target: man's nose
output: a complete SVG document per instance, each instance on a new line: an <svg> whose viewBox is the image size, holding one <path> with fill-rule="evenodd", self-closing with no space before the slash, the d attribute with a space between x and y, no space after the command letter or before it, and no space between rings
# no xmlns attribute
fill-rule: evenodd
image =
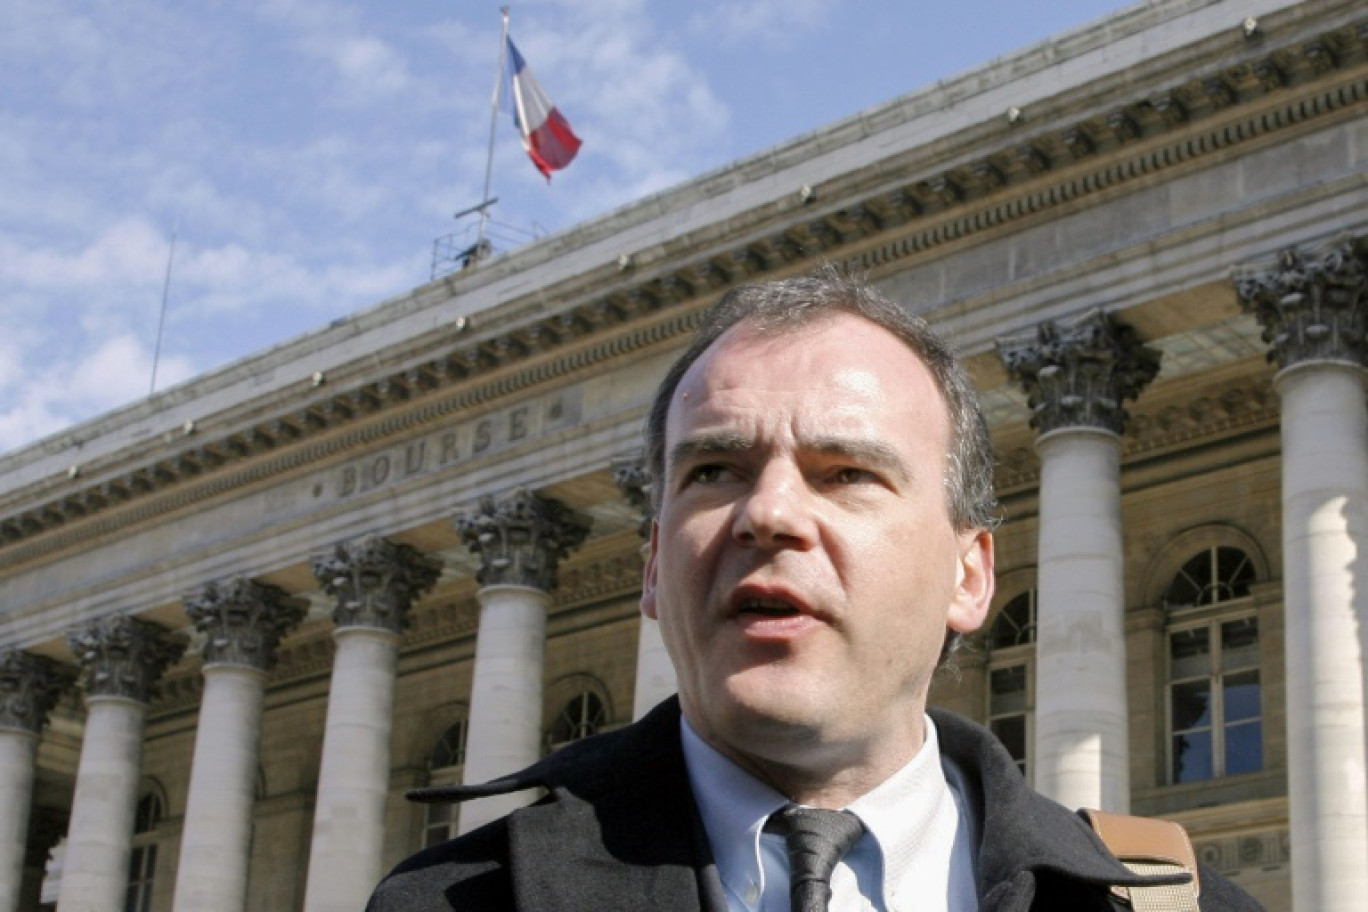
<svg viewBox="0 0 1368 912"><path fill-rule="evenodd" d="M738 506L733 535L741 543L762 548L805 547L810 545L815 535L815 523L812 511L811 494L801 473L796 467L782 463L771 463L760 472Z"/></svg>

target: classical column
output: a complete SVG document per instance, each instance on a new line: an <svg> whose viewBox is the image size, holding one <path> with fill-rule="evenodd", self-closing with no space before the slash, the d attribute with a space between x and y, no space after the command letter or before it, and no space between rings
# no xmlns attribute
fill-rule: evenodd
<svg viewBox="0 0 1368 912"><path fill-rule="evenodd" d="M1368 252L1360 242L1344 241L1318 252L1285 251L1273 268L1236 271L1236 283L1241 306L1259 319L1279 370L1274 382L1282 403L1282 506L1290 826L1294 909L1301 911L1360 907L1368 893L1368 811L1365 754L1365 640L1368 636L1368 576L1362 551L1368 544L1368 427L1363 382L1368 282Z"/></svg>
<svg viewBox="0 0 1368 912"><path fill-rule="evenodd" d="M351 912L367 897L381 875L385 809L390 775L390 740L398 645L412 603L437 582L441 564L408 547L374 535L340 544L312 559L313 572L327 593L337 599L334 612L336 651L331 681L304 905L306 912Z"/></svg>
<svg viewBox="0 0 1368 912"><path fill-rule="evenodd" d="M463 540L480 559L478 598L481 610L476 645L464 782L479 783L522 768L541 757L540 733L543 704L544 649L547 614L551 605L559 561L586 539L590 523L557 501L521 489L500 502L486 496L476 511L454 520ZM483 799L461 806L459 828L464 833L528 802L523 794Z"/></svg>
<svg viewBox="0 0 1368 912"><path fill-rule="evenodd" d="M0 649L0 912L14 912L18 905L32 796L36 750L40 734L52 709L65 689L75 680L75 670L51 659L31 654L16 648Z"/></svg>
<svg viewBox="0 0 1368 912"><path fill-rule="evenodd" d="M241 912L245 909L265 678L281 637L302 620L307 603L289 597L283 590L244 578L209 583L185 597L185 612L204 636L204 681L176 879L174 909L189 912Z"/></svg>
<svg viewBox="0 0 1368 912"><path fill-rule="evenodd" d="M110 615L91 622L69 636L68 643L83 667L87 712L67 839L58 904L58 912L118 912L124 908L141 766L145 714L156 680L183 653L185 643L160 626L121 615Z"/></svg>
<svg viewBox="0 0 1368 912"><path fill-rule="evenodd" d="M1098 309L1067 321L1048 321L1026 336L1001 341L998 349L1010 375L1026 389L1038 438L1035 446L1041 462L1039 525L1034 777L1037 789L1069 807L1089 807L1125 813L1129 806L1129 788L1122 529L1120 511L1120 439L1125 413L1120 403L1134 397L1158 372L1158 356Z"/></svg>
<svg viewBox="0 0 1368 912"><path fill-rule="evenodd" d="M677 691L677 678L662 639L658 621L641 614L637 654L637 666L634 695L633 718L639 719L652 708ZM641 549L643 560L649 555L649 541L653 510L650 503L650 482L640 456L613 461L614 480L630 505L641 517L638 530L643 542Z"/></svg>

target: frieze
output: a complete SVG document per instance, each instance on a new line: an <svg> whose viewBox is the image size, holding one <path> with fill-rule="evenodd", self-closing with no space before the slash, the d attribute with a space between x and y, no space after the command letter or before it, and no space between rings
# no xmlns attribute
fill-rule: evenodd
<svg viewBox="0 0 1368 912"><path fill-rule="evenodd" d="M582 390L578 387L519 404L381 451L346 464L334 472L325 493L334 498L346 498L419 477L462 463L491 456L577 424L582 414Z"/></svg>
<svg viewBox="0 0 1368 912"><path fill-rule="evenodd" d="M917 177L901 190L882 189L869 199L843 197L840 213L877 212L878 218L842 219L848 232L835 230L836 213L814 212L806 221L790 222L774 237L748 240L749 250L778 249L787 253L764 263L763 269L785 268L795 257L824 255L835 247L897 234L883 243L850 253L843 262L853 269L869 269L1142 178L1298 124L1331 115L1368 97L1368 81L1355 79L1237 121L1228 120L1233 108L1343 73L1365 59L1362 22L1268 51L1259 56L1164 89L1078 123L1062 125L1012 144L1030 154L996 151L948 171ZM679 266L666 276L643 276L640 293L652 284L671 288L671 295L622 292L589 301L571 310L456 350L446 356L310 405L293 415L277 415L254 427L58 497L0 521L1 567L111 531L126 522L156 515L221 493L268 474L319 459L318 447L226 476L174 498L161 499L115 522L81 523L80 534L51 534L61 527L121 505L142 500L168 486L184 487L203 471L308 439L317 433L441 390L445 385L469 381L498 364L539 354L579 337L562 327L592 327L592 332L628 322L670 304L696 301L735 279L717 264L736 257L733 253ZM1182 139L1089 169L1076 167L1062 180L1039 188L1039 176L1085 152L1086 158L1180 128L1189 132ZM1219 113L1227 119L1204 133L1190 127ZM616 341L598 349L588 363L613 355ZM15 548L18 543L43 535L42 548ZM1032 184L1027 192L1008 198L1014 186L1026 180ZM898 206L886 205L893 196L904 200ZM570 359L579 368L585 353ZM1215 79L1225 90L1212 92ZM344 449L335 442L327 452Z"/></svg>
<svg viewBox="0 0 1368 912"><path fill-rule="evenodd" d="M1236 874L1242 870L1265 870L1287 865L1290 861L1290 840L1287 830L1262 830L1219 839L1194 839L1194 850L1199 862L1224 875Z"/></svg>
<svg viewBox="0 0 1368 912"><path fill-rule="evenodd" d="M586 564L578 564L562 573L557 598L557 607L569 607L582 605L613 598L639 595L642 586L644 563L639 553L629 552Z"/></svg>

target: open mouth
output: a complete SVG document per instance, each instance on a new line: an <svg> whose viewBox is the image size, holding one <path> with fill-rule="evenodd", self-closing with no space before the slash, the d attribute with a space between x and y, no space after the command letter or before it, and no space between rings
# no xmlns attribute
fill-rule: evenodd
<svg viewBox="0 0 1368 912"><path fill-rule="evenodd" d="M739 613L743 615L750 614L766 617L779 618L796 616L801 613L795 605L780 599L772 599L752 598L743 600L740 606Z"/></svg>

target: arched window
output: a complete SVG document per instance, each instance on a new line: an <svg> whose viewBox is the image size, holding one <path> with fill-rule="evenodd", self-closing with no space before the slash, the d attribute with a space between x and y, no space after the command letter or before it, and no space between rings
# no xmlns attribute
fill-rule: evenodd
<svg viewBox="0 0 1368 912"><path fill-rule="evenodd" d="M987 711L988 725L1010 753L1024 776L1029 776L1033 716L1034 650L1036 627L1036 589L1032 587L1021 592L1004 604L990 627L986 638L989 657L988 666Z"/></svg>
<svg viewBox="0 0 1368 912"><path fill-rule="evenodd" d="M553 746L558 746L596 734L606 722L606 710L602 699L593 691L585 691L571 698L562 708L552 724L549 740Z"/></svg>
<svg viewBox="0 0 1368 912"><path fill-rule="evenodd" d="M463 716L446 727L438 738L429 757L430 785L446 785L460 782L465 755L468 730L468 719ZM458 806L448 803L426 805L424 818L423 847L427 848L444 842L455 837L458 818Z"/></svg>
<svg viewBox="0 0 1368 912"><path fill-rule="evenodd" d="M1175 784L1193 782L1257 771L1263 768L1262 698L1258 618L1247 597L1256 576L1254 564L1243 549L1216 544L1194 555L1184 563L1166 590L1168 663L1169 781Z"/></svg>
<svg viewBox="0 0 1368 912"><path fill-rule="evenodd" d="M126 893L125 912L149 912L151 907L157 860L157 845L155 841L155 832L165 815L165 804L160 788L154 784L146 784L135 808L134 834Z"/></svg>

